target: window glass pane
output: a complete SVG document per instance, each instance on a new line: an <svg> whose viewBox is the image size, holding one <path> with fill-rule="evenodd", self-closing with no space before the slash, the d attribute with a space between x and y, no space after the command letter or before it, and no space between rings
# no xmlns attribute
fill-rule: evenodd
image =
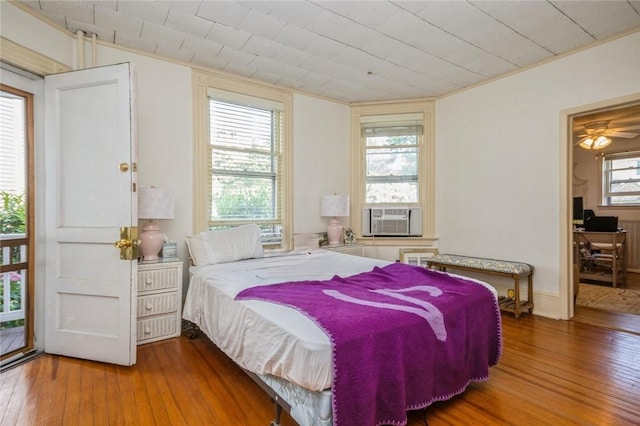
<svg viewBox="0 0 640 426"><path fill-rule="evenodd" d="M231 176L218 175L212 177L212 197L211 220L273 219L276 217L275 210L275 202L274 179L266 178Z"/></svg>
<svg viewBox="0 0 640 426"><path fill-rule="evenodd" d="M267 154L267 155L255 152L241 152L228 150L212 149L212 166L214 170L214 175L216 170L222 170L239 171L259 173L271 173L276 171L276 164L273 159L273 155Z"/></svg>
<svg viewBox="0 0 640 426"><path fill-rule="evenodd" d="M417 182L399 182L395 183L366 183L366 203L413 203L418 202L418 186Z"/></svg>
<svg viewBox="0 0 640 426"><path fill-rule="evenodd" d="M26 187L26 122L26 102L25 98L0 90L0 209L1 218L0 223L0 233L5 234L23 234L27 232L26 201L25 191Z"/></svg>
<svg viewBox="0 0 640 426"><path fill-rule="evenodd" d="M614 196L610 197L610 200L609 205L640 205L640 195L635 195L637 196Z"/></svg>
<svg viewBox="0 0 640 426"><path fill-rule="evenodd" d="M264 150L272 151L272 124L273 112L255 108L211 100L210 117L211 143L217 146Z"/></svg>
<svg viewBox="0 0 640 426"><path fill-rule="evenodd" d="M366 141L367 147L380 146L388 146L411 145L417 145L417 137L414 133L413 135L406 135L387 137L389 136L383 136L373 137L367 136Z"/></svg>
<svg viewBox="0 0 640 426"><path fill-rule="evenodd" d="M606 205L636 205L640 204L640 157L634 153L628 153L624 154L612 154L606 157L604 163L605 188L606 192L604 199Z"/></svg>
<svg viewBox="0 0 640 426"><path fill-rule="evenodd" d="M384 149L368 149L366 153L366 176L405 176L407 175L417 176L417 148L392 148Z"/></svg>
<svg viewBox="0 0 640 426"><path fill-rule="evenodd" d="M610 193L621 193L636 192L640 192L640 181L636 181L620 182L613 182L610 186Z"/></svg>

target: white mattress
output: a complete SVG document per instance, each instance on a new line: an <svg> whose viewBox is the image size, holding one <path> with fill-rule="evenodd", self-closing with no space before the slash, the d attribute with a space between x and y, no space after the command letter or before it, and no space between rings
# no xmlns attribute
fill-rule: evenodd
<svg viewBox="0 0 640 426"><path fill-rule="evenodd" d="M240 366L259 375L273 375L313 391L320 391L332 387L331 348L328 337L308 318L296 310L271 303L259 301L234 301L235 295L246 288L290 281L315 280L329 279L335 275L347 276L370 270L376 265L386 265L387 261L348 255L322 250L292 252L285 255L191 268L192 275L182 317L194 323L224 352Z"/></svg>

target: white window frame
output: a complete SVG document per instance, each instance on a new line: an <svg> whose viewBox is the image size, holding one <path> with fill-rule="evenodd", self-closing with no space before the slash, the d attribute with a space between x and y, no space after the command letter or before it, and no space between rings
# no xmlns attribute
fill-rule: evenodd
<svg viewBox="0 0 640 426"><path fill-rule="evenodd" d="M640 192L619 192L611 190L612 181L610 180L611 170L611 160L631 158L637 158L640 163L640 151L633 151L631 152L607 153L602 156L601 171L601 180L602 184L601 189L602 197L601 197L603 206L616 208L633 207L640 207L640 204L611 204L611 196L632 195L640 195ZM640 180L640 174L637 179Z"/></svg>
<svg viewBox="0 0 640 426"><path fill-rule="evenodd" d="M280 209L282 228L282 244L265 246L265 248L286 250L293 247L292 183L291 179L292 173L292 94L283 90L253 82L237 79L211 72L193 70L194 143L193 162L194 166L193 175L194 182L193 219L193 232L197 233L209 229L210 223L209 201L210 195L209 130L209 95L213 92L233 94L236 100L250 102L275 103L282 106L282 147L283 153L281 177L282 202Z"/></svg>
<svg viewBox="0 0 640 426"><path fill-rule="evenodd" d="M435 106L433 101L415 101L411 102L384 103L380 104L359 104L351 107L351 156L352 160L351 187L351 193L353 210L351 213L350 222L359 240L373 244L376 240L383 241L383 245L405 245L409 244L430 245L436 240L435 231ZM365 139L362 133L362 124L376 119L380 123L392 123L397 122L399 118L421 116L423 133L418 149L418 202L402 204L408 207L418 207L422 209L422 225L423 235L419 237L362 237L362 209L367 207L382 206L387 204L366 204L366 154ZM399 205L391 203L389 205Z"/></svg>

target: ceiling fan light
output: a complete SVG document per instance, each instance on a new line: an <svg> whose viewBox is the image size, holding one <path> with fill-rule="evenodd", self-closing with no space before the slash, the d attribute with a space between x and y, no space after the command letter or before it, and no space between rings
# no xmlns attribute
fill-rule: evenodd
<svg viewBox="0 0 640 426"><path fill-rule="evenodd" d="M611 139L605 136L599 136L594 142L594 143L593 149L600 149L604 148L612 143Z"/></svg>
<svg viewBox="0 0 640 426"><path fill-rule="evenodd" d="M593 138L589 137L585 137L579 144L579 146L586 149L592 149L593 144L594 142Z"/></svg>
<svg viewBox="0 0 640 426"><path fill-rule="evenodd" d="M589 136L583 139L579 144L580 147L587 149L602 149L611 144L612 140L606 136L600 135L602 136Z"/></svg>

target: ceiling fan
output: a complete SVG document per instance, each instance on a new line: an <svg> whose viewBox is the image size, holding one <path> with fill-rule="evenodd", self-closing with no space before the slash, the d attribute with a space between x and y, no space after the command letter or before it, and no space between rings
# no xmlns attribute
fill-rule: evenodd
<svg viewBox="0 0 640 426"><path fill-rule="evenodd" d="M612 138L634 138L640 135L640 131L638 133L628 132L630 130L640 130L640 126L640 125L634 125L612 129L608 128L610 121L606 120L602 120L584 124L585 132L577 136L578 140L576 144L585 149L601 149L612 143Z"/></svg>

